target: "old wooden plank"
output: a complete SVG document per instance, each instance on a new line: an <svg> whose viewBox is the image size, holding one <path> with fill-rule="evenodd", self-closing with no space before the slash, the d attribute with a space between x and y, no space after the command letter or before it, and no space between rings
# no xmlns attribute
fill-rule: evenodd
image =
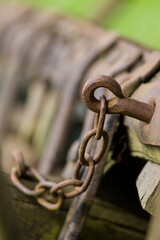
<svg viewBox="0 0 160 240"><path fill-rule="evenodd" d="M159 146L155 146L144 144L139 140L136 134L133 130L129 129L128 130L129 142L129 146L131 151L131 155L137 157L143 158L147 160L150 160L156 163L160 163L160 150Z"/></svg>
<svg viewBox="0 0 160 240"><path fill-rule="evenodd" d="M112 203L97 199L94 203L90 212L85 228L83 229L79 239L83 239L86 240L91 238L93 240L98 238L102 239L106 239L106 235L108 240L116 240L127 239L140 240L144 239L146 230L148 224L146 220L140 217L136 216L132 213ZM7 182L5 186L7 191L11 191L11 196L10 198L13 205L18 218L20 219L20 225L24 231L27 240L35 240L40 239L47 240L56 239L64 221L70 201L65 202L62 209L54 212L45 209L37 204L34 199L25 196L18 190L10 184L10 181L8 181L8 177L4 177ZM33 185L32 182L26 182L29 186Z"/></svg>
<svg viewBox="0 0 160 240"><path fill-rule="evenodd" d="M150 161L148 161L142 170L137 179L136 184L139 196L140 201L143 208L144 209L151 214L156 216L158 212L157 211L157 207L159 206L160 190L160 165Z"/></svg>

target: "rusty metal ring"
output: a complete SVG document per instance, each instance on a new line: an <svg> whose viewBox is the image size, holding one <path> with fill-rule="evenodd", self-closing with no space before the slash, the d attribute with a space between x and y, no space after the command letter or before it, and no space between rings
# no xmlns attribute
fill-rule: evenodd
<svg viewBox="0 0 160 240"><path fill-rule="evenodd" d="M19 179L18 170L15 166L13 169L12 167L11 174L11 179L14 185L21 191L28 196L39 196L44 193L44 189L35 190L31 190L23 185L20 181ZM36 176L32 176L37 180L39 180Z"/></svg>
<svg viewBox="0 0 160 240"><path fill-rule="evenodd" d="M39 204L44 207L48 209L49 210L53 211L54 210L58 210L61 206L63 202L63 196L64 194L62 190L60 190L56 192L57 196L57 201L56 203L52 203L48 201L41 197L37 197L36 199ZM37 184L36 189L41 189L45 190L47 188L53 188L51 187L58 185L54 182L46 181L44 181Z"/></svg>
<svg viewBox="0 0 160 240"><path fill-rule="evenodd" d="M82 166L80 162L78 161L75 168L74 173L73 179L71 180L77 180L82 182L81 186L74 186L74 190L72 192L64 193L64 198L67 199L72 198L79 195L85 191L89 185L93 176L94 171L95 167L95 165L92 157L88 154L86 154L86 158L88 162L89 168L87 176L85 180L84 181L78 180L78 178L79 172Z"/></svg>
<svg viewBox="0 0 160 240"><path fill-rule="evenodd" d="M37 202L42 206L48 209L49 210L53 211L54 210L58 210L61 206L63 202L63 195L62 195L58 193L57 203L51 203L42 198L37 198Z"/></svg>
<svg viewBox="0 0 160 240"><path fill-rule="evenodd" d="M83 181L76 179L69 179L65 180L57 184L51 188L50 192L53 194L55 192L56 192L61 189L67 187L71 185L76 186L81 186L83 183Z"/></svg>
<svg viewBox="0 0 160 240"><path fill-rule="evenodd" d="M95 138L96 140L100 140L100 139L102 135L104 124L106 113L107 106L106 101L106 99L104 95L102 95L100 99L101 106L100 111L100 113L97 113L96 116L94 126L94 128L98 129L97 130L97 134L96 132Z"/></svg>
<svg viewBox="0 0 160 240"><path fill-rule="evenodd" d="M122 91L120 86L116 80L110 77L103 75L98 75L94 77L89 79L85 84L82 91L82 99L84 103L91 111L96 112L100 112L100 101L95 98L94 93L97 88L102 87L106 88L112 92L113 94L119 98L124 98Z"/></svg>
<svg viewBox="0 0 160 240"><path fill-rule="evenodd" d="M51 188L56 185L56 183L51 181L50 181L45 180L40 182L36 185L35 189L47 188Z"/></svg>
<svg viewBox="0 0 160 240"><path fill-rule="evenodd" d="M87 176L86 177L82 186L78 187L74 187L75 190L80 194L85 191L88 187L92 179L94 173L95 167L95 165L93 159L90 154L85 153L85 158L88 163L89 166L87 167L89 167ZM81 161L78 161L74 171L74 178L77 179L78 179L78 176L82 166L80 162Z"/></svg>
<svg viewBox="0 0 160 240"><path fill-rule="evenodd" d="M82 165L87 166L88 166L88 162L85 158L85 151L88 143L91 137L96 135L97 129L94 129L90 130L84 138L80 146L79 151L79 160ZM100 150L96 155L93 161L94 161L94 164L96 164L100 161L104 154L106 150L106 148L108 144L108 134L107 132L103 130L102 133L103 140L101 146Z"/></svg>

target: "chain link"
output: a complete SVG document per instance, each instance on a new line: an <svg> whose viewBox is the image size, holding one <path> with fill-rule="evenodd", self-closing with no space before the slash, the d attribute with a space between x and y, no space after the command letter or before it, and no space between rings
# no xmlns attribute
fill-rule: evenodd
<svg viewBox="0 0 160 240"><path fill-rule="evenodd" d="M107 110L107 104L106 99L104 95L102 95L100 99L100 113L97 113L95 119L94 126L95 130L96 128L97 130L95 137L96 140L100 140L101 137L103 132L104 120L105 122L105 117Z"/></svg>
<svg viewBox="0 0 160 240"><path fill-rule="evenodd" d="M35 197L38 203L44 207L50 210L56 210L60 208L63 202L63 199L71 198L77 196L85 191L88 187L92 179L94 172L95 166L102 158L106 150L108 143L108 135L104 128L104 124L106 113L107 105L105 96L101 96L100 101L100 112L96 114L94 128L87 133L82 142L79 148L79 157L76 165L74 171L72 179L68 179L57 183L46 180L35 168L26 166L24 162L23 156L21 152L17 151L13 152L13 158L15 161L16 165L11 171L11 179L14 185L22 192L28 196ZM98 141L102 139L99 150L95 157L92 157L89 153L85 152L89 141L93 136ZM37 183L33 189L29 189L23 182L24 177L29 177L37 181ZM83 166L88 167L88 171L87 175L84 180L80 180L80 173ZM73 190L67 192L63 190L68 186L72 186Z"/></svg>

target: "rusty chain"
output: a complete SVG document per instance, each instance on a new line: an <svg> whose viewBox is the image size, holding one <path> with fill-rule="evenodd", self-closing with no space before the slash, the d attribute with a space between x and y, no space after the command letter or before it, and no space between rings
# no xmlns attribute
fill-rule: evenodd
<svg viewBox="0 0 160 240"><path fill-rule="evenodd" d="M154 110L152 106L135 100L124 97L120 86L115 80L109 77L101 75L87 81L82 91L82 98L84 102L88 108L96 113L94 125L94 128L87 133L83 139L79 148L79 152L78 159L77 163L75 167L72 179L68 179L57 183L46 180L35 168L26 166L24 162L23 156L21 152L17 151L13 152L13 157L16 163L15 167L11 171L11 179L14 185L22 192L27 195L35 198L39 204L46 208L50 210L56 210L60 208L63 202L63 199L71 198L77 196L85 191L88 187L92 179L94 172L96 164L102 159L107 148L108 142L108 133L104 129L104 125L106 113L110 113L114 114L116 113L128 115L146 122L149 123L152 117ZM93 136L97 141L101 141L100 149L93 158L86 150L88 143ZM109 89L116 97L113 98L107 101L105 96L101 96L99 101L96 99L94 95L95 90L100 87L104 87ZM29 189L23 182L23 178L28 177L37 181L33 189ZM83 166L88 167L88 171L87 175L84 180L81 180L81 169ZM70 191L64 191L64 189L69 186L70 186L74 189Z"/></svg>
<svg viewBox="0 0 160 240"><path fill-rule="evenodd" d="M107 147L108 141L108 136L107 132L103 130L104 123L106 112L106 100L103 95L100 99L102 107L101 107L99 115L97 112L94 128L87 133L82 142L79 149L79 158L75 167L72 179L68 179L57 183L46 180L35 168L26 166L24 163L22 152L16 151L13 154L13 158L15 161L16 165L11 171L11 179L14 185L23 193L28 196L35 197L38 203L44 207L50 210L56 210L60 208L63 202L63 199L71 198L77 196L85 191L89 185L92 179L94 173L95 165L100 161L104 154ZM93 136L98 140L103 139L100 149L95 158L94 158L85 151L89 141ZM29 189L23 182L23 178L29 177L37 181L33 189ZM85 180L81 180L80 175L80 171L83 166L88 166L88 172ZM73 186L73 190L68 192L63 191L64 187L65 188L69 186ZM46 197L47 193L48 195L49 201Z"/></svg>

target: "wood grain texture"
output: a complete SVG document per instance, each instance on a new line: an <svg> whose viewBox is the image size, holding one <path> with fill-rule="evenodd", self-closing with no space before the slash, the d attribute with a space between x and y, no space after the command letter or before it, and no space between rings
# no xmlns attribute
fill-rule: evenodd
<svg viewBox="0 0 160 240"><path fill-rule="evenodd" d="M136 184L138 192L142 207L148 212L153 215L156 216L158 212L157 213L157 208L159 204L160 192L160 165L150 161L148 161L142 170L136 182Z"/></svg>
<svg viewBox="0 0 160 240"><path fill-rule="evenodd" d="M160 147L158 146L147 145L142 143L138 138L136 134L133 130L129 129L128 130L128 134L129 146L131 151L131 155L137 157L144 158L144 159L152 161L156 163L160 163Z"/></svg>
<svg viewBox="0 0 160 240"><path fill-rule="evenodd" d="M147 220L137 216L130 212L116 205L109 202L103 201L99 199L95 199L94 203L89 214L86 224L80 235L79 239L85 239L83 240L94 239L106 239L106 235L108 240L119 240L123 239L140 240L144 239L146 230L148 225ZM38 240L36 239L45 240L51 240L56 239L61 228L65 217L67 213L68 208L70 201L65 202L61 210L52 212L45 209L38 205L34 199L25 196L11 184L7 176L5 174L5 179L7 183L5 185L6 190L11 192L10 199L19 220L19 226L23 229L26 239L24 240ZM33 183L28 181L24 183L28 183L31 187Z"/></svg>

